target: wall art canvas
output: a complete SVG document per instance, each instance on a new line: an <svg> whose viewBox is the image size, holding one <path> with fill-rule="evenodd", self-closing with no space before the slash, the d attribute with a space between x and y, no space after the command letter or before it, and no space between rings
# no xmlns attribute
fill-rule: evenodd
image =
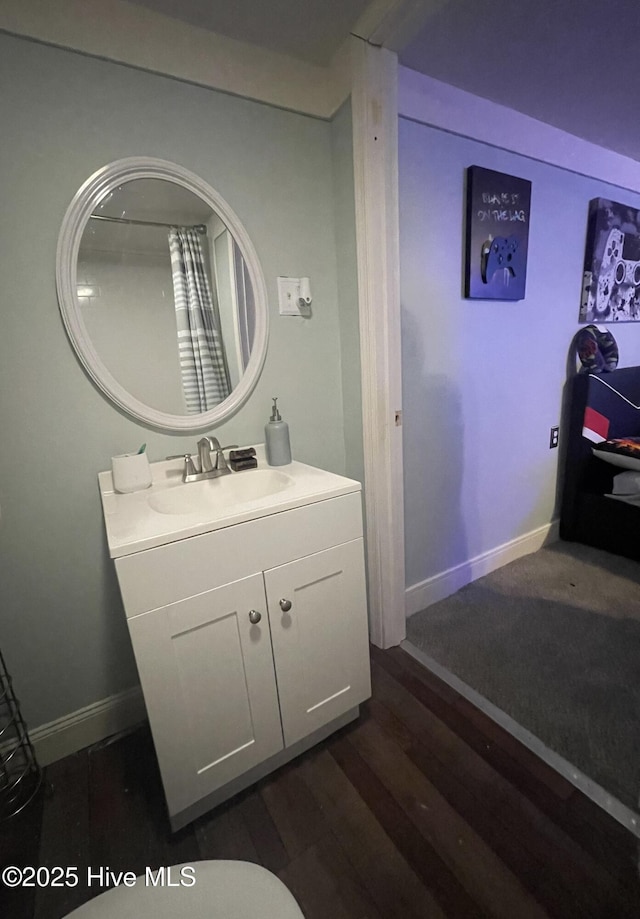
<svg viewBox="0 0 640 919"><path fill-rule="evenodd" d="M589 210L581 302L579 318L581 322L599 322L640 321L640 213L638 209L602 198L597 198L590 201Z"/></svg>
<svg viewBox="0 0 640 919"><path fill-rule="evenodd" d="M465 297L475 299L506 300L522 300L525 295L531 196L531 181L473 165L467 168L465 272Z"/></svg>

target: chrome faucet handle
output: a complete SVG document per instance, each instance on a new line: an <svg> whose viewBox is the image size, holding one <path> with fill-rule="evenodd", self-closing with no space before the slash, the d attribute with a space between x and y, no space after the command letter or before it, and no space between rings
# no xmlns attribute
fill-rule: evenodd
<svg viewBox="0 0 640 919"><path fill-rule="evenodd" d="M186 452L182 454L171 455L166 457L167 460L176 459L184 459L183 481L187 481L187 477L194 476L197 474L197 470L193 461L193 457L190 453Z"/></svg>
<svg viewBox="0 0 640 919"><path fill-rule="evenodd" d="M193 461L191 454L185 454L184 461L185 459L185 465L184 474L185 480L188 476L197 474L197 470Z"/></svg>
<svg viewBox="0 0 640 919"><path fill-rule="evenodd" d="M170 455L165 457L166 460L180 459L184 459L186 464L187 461L192 460L192 454L186 451L179 454Z"/></svg>
<svg viewBox="0 0 640 919"><path fill-rule="evenodd" d="M206 469L220 472L223 474L229 471L224 454L225 450L233 449L237 447L235 444L222 447L215 436L205 436L199 443L199 449L204 442L208 442L209 448L209 464ZM213 462L210 455L214 450L216 455ZM203 464L202 468L204 472L205 467Z"/></svg>
<svg viewBox="0 0 640 919"><path fill-rule="evenodd" d="M223 451L233 449L238 445L230 445L222 447L218 444L214 466L214 469L218 471L222 474L232 471L229 468Z"/></svg>

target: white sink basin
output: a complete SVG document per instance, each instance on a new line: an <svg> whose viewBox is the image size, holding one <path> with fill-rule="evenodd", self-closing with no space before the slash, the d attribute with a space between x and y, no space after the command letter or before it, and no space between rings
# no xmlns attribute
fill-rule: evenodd
<svg viewBox="0 0 640 919"><path fill-rule="evenodd" d="M264 470L253 470L187 484L181 483L162 490L150 492L147 499L150 508L160 514L181 515L208 512L212 509L222 509L268 498L292 486L294 482L291 476L279 471L268 469Z"/></svg>
<svg viewBox="0 0 640 919"><path fill-rule="evenodd" d="M122 495L114 491L111 471L98 474L109 552L113 559L265 516L361 490L358 482L294 460L285 466L275 468L267 465L263 445L256 445L258 468L187 484L182 482L184 461L180 458L151 463L152 485L147 489Z"/></svg>

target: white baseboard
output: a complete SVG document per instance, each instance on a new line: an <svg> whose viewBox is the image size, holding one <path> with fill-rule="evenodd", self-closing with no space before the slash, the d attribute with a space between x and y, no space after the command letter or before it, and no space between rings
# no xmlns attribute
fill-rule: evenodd
<svg viewBox="0 0 640 919"><path fill-rule="evenodd" d="M405 596L405 610L408 617L449 596L467 584L521 557L559 540L559 521L555 520L458 565L444 571L406 589Z"/></svg>
<svg viewBox="0 0 640 919"><path fill-rule="evenodd" d="M140 687L135 687L104 699L29 731L30 738L40 765L45 766L133 726L146 719L146 711Z"/></svg>

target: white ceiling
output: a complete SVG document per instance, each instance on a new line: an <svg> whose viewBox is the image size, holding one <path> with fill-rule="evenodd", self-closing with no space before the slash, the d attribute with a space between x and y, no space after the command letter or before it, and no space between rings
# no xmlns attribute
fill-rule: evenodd
<svg viewBox="0 0 640 919"><path fill-rule="evenodd" d="M364 10L370 5L371 0L129 0L135 4L195 26L217 32L222 35L321 65L328 64L332 56L344 41Z"/></svg>
<svg viewBox="0 0 640 919"><path fill-rule="evenodd" d="M493 0L487 3L467 0L373 0L379 8L405 7L421 25L399 48L396 36L391 36L388 45L398 52L401 64L523 113L640 161L640 55L635 44L640 36L640 0ZM319 64L326 64L370 5L372 0L131 0L137 4L221 34Z"/></svg>
<svg viewBox="0 0 640 919"><path fill-rule="evenodd" d="M640 36L640 0L492 0L486 4L473 0L447 0L428 19L420 31L398 54L403 64L458 87L527 114L583 138L640 161L640 58L636 44Z"/></svg>

